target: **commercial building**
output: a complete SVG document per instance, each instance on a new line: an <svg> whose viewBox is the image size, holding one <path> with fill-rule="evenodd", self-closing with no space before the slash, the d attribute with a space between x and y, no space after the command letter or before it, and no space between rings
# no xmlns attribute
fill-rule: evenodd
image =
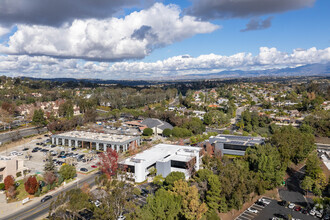
<svg viewBox="0 0 330 220"><path fill-rule="evenodd" d="M52 135L52 144L61 145L78 148L78 147L104 151L108 148L112 148L118 152L124 152L128 150L130 145L135 146L140 145L140 136L131 136L119 135L111 134L97 133L82 131L72 131L68 132L54 135Z"/></svg>
<svg viewBox="0 0 330 220"><path fill-rule="evenodd" d="M242 156L244 155L247 148L251 146L261 145L264 144L264 138L259 137L241 136L232 135L228 135L218 134L220 135L209 137L209 142L214 146L215 150L216 151L220 151L223 156L224 154L231 155L237 155Z"/></svg>
<svg viewBox="0 0 330 220"><path fill-rule="evenodd" d="M135 182L142 182L146 180L149 174L152 167L156 168L157 172L157 176L161 174L165 178L170 172L176 171L183 172L187 179L190 175L190 172L192 169L199 170L200 158L200 152L201 148L196 147L176 145L163 144L159 144L155 146L121 162L120 166L126 169L131 174L131 178L135 180Z"/></svg>
<svg viewBox="0 0 330 220"><path fill-rule="evenodd" d="M24 161L20 159L17 158L17 156L0 156L0 182L3 182L5 177L9 175L16 177L16 175L19 171L23 176L23 171L27 169L27 168L24 167Z"/></svg>

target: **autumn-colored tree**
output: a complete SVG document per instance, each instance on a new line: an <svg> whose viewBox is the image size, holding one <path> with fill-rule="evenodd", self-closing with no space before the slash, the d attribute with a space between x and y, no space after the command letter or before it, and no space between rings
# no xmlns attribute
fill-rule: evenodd
<svg viewBox="0 0 330 220"><path fill-rule="evenodd" d="M213 153L214 155L214 150L212 145L208 142L206 144L206 151L209 157L210 155L212 158Z"/></svg>
<svg viewBox="0 0 330 220"><path fill-rule="evenodd" d="M118 166L118 155L116 151L111 148L107 148L106 152L99 154L99 158L100 160L99 164L101 172L103 172L108 178L109 179L114 175L116 174Z"/></svg>
<svg viewBox="0 0 330 220"><path fill-rule="evenodd" d="M181 197L181 202L182 206L181 213L186 219L201 219L208 209L205 203L201 203L199 199L198 189L195 185L193 186L189 186L187 182L183 180L179 180L174 182L174 186L172 190L174 195L177 195Z"/></svg>
<svg viewBox="0 0 330 220"><path fill-rule="evenodd" d="M130 156L132 156L138 153L138 146L136 141L133 141L129 146L128 151Z"/></svg>
<svg viewBox="0 0 330 220"><path fill-rule="evenodd" d="M85 182L82 187L81 190L83 193L88 194L89 194L90 190L91 190L89 184Z"/></svg>
<svg viewBox="0 0 330 220"><path fill-rule="evenodd" d="M44 176L44 178L45 182L49 185L53 184L56 180L56 176L53 172L49 171L46 171L43 176Z"/></svg>
<svg viewBox="0 0 330 220"><path fill-rule="evenodd" d="M4 180L5 188L5 190L7 190L12 186L14 186L15 182L15 180L13 176L12 175L8 175Z"/></svg>
<svg viewBox="0 0 330 220"><path fill-rule="evenodd" d="M14 187L13 185L9 187L7 191L7 196L11 198L14 198L15 197L17 193L15 187L15 185Z"/></svg>
<svg viewBox="0 0 330 220"><path fill-rule="evenodd" d="M24 184L26 192L27 192L32 195L32 194L36 194L35 193L38 189L39 185L37 180L35 176L29 176L25 182Z"/></svg>

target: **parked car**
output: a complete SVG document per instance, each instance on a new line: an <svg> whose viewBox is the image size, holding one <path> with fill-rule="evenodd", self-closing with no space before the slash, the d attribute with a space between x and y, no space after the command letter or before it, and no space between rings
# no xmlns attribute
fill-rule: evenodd
<svg viewBox="0 0 330 220"><path fill-rule="evenodd" d="M312 209L313 210L310 210L309 214L313 216L317 213L314 212L316 211Z"/></svg>
<svg viewBox="0 0 330 220"><path fill-rule="evenodd" d="M270 200L269 200L262 198L258 200L258 201L262 202L267 205L270 204Z"/></svg>
<svg viewBox="0 0 330 220"><path fill-rule="evenodd" d="M88 172L88 169L86 168L80 168L80 171L84 172Z"/></svg>
<svg viewBox="0 0 330 220"><path fill-rule="evenodd" d="M277 203L282 206L286 206L287 202L284 200L280 201Z"/></svg>
<svg viewBox="0 0 330 220"><path fill-rule="evenodd" d="M299 212L303 209L299 206L295 206L294 211L299 211Z"/></svg>
<svg viewBox="0 0 330 220"><path fill-rule="evenodd" d="M51 147L52 148L56 147L56 145L52 144Z"/></svg>
<svg viewBox="0 0 330 220"><path fill-rule="evenodd" d="M260 206L266 206L266 204L262 202L258 201L254 204L256 204Z"/></svg>
<svg viewBox="0 0 330 220"><path fill-rule="evenodd" d="M304 214L308 214L308 210L307 209L303 209L301 212Z"/></svg>
<svg viewBox="0 0 330 220"><path fill-rule="evenodd" d="M32 152L33 153L38 152L38 150L37 149L33 149Z"/></svg>
<svg viewBox="0 0 330 220"><path fill-rule="evenodd" d="M41 202L45 202L53 197L50 195L49 195L45 196L45 197L41 199Z"/></svg>
<svg viewBox="0 0 330 220"><path fill-rule="evenodd" d="M97 166L95 165L90 166L93 168L97 168Z"/></svg>
<svg viewBox="0 0 330 220"><path fill-rule="evenodd" d="M289 209L294 209L295 205L294 203L290 203L288 206Z"/></svg>
<svg viewBox="0 0 330 220"><path fill-rule="evenodd" d="M246 210L252 213L256 213L255 214L259 212L258 210L251 207L250 207Z"/></svg>
<svg viewBox="0 0 330 220"><path fill-rule="evenodd" d="M26 151L30 149L26 147L25 148L24 147L22 151Z"/></svg>

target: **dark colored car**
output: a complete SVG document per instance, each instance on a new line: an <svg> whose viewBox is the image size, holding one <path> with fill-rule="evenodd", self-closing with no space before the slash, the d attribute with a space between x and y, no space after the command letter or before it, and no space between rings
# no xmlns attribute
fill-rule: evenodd
<svg viewBox="0 0 330 220"><path fill-rule="evenodd" d="M45 202L53 197L50 195L49 195L45 196L45 197L41 199L41 202Z"/></svg>
<svg viewBox="0 0 330 220"><path fill-rule="evenodd" d="M88 169L86 168L81 168L80 171L84 172L88 172Z"/></svg>
<svg viewBox="0 0 330 220"><path fill-rule="evenodd" d="M32 151L32 153L37 152L38 152L38 149L34 148Z"/></svg>
<svg viewBox="0 0 330 220"><path fill-rule="evenodd" d="M307 209L303 209L302 212L304 214L308 214L308 210Z"/></svg>
<svg viewBox="0 0 330 220"><path fill-rule="evenodd" d="M260 201L256 201L258 202L254 203L260 206L263 206L264 208L265 205L266 204Z"/></svg>
<svg viewBox="0 0 330 220"><path fill-rule="evenodd" d="M29 148L25 148L21 151L25 151L29 150Z"/></svg>
<svg viewBox="0 0 330 220"><path fill-rule="evenodd" d="M56 147L56 145L52 144L51 147L52 148Z"/></svg>
<svg viewBox="0 0 330 220"><path fill-rule="evenodd" d="M274 214L275 217L281 218L285 220L289 219L284 215L279 213L278 214Z"/></svg>
<svg viewBox="0 0 330 220"><path fill-rule="evenodd" d="M280 201L277 203L282 206L286 206L287 202L284 200Z"/></svg>

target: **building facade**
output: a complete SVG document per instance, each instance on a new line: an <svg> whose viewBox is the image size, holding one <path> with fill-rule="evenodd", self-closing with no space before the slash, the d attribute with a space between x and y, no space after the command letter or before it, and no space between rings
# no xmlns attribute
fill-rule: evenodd
<svg viewBox="0 0 330 220"><path fill-rule="evenodd" d="M170 172L176 171L183 172L188 179L192 170L199 170L200 158L200 154L201 148L196 147L176 145L163 144L159 144L142 152L120 163L121 167L125 168L135 182L142 182L146 180L152 168L156 168L157 172L157 175L161 175L165 178Z"/></svg>
<svg viewBox="0 0 330 220"><path fill-rule="evenodd" d="M108 148L112 148L118 152L124 152L128 150L130 146L132 147L139 146L141 142L140 136L133 136L117 135L111 134L97 133L82 131L73 131L60 134L52 135L51 140L52 138L52 144L60 145L79 148L87 148L93 150L97 150L104 151Z"/></svg>

